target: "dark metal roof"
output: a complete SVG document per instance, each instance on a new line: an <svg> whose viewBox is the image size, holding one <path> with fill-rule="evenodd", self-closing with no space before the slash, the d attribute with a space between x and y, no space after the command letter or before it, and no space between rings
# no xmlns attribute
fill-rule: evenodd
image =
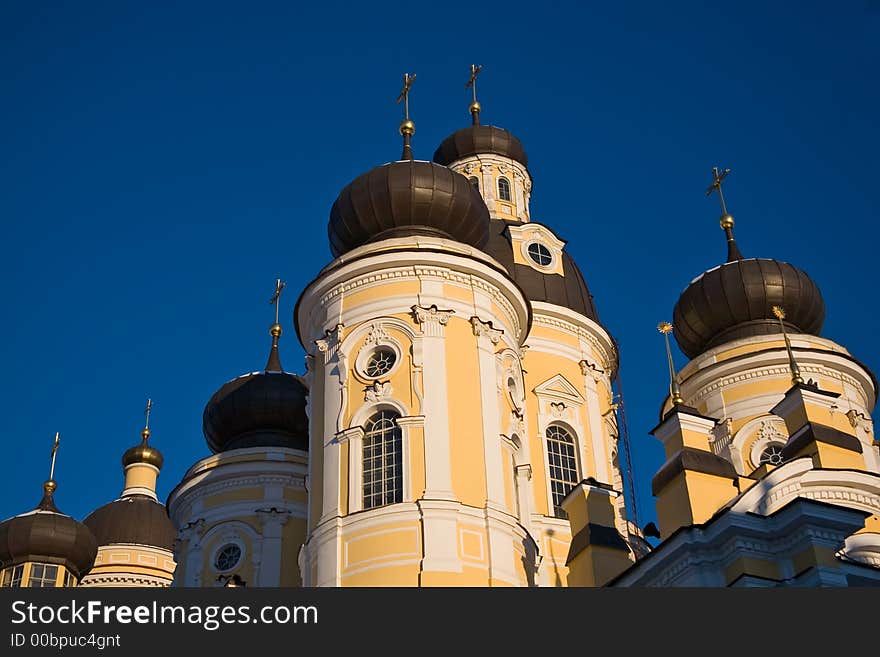
<svg viewBox="0 0 880 657"><path fill-rule="evenodd" d="M472 125L457 131L446 138L435 151L433 158L434 162L447 166L457 160L476 154L492 153L512 159L527 167L528 161L527 156L520 141L508 131L494 126L482 125Z"/></svg>
<svg viewBox="0 0 880 657"><path fill-rule="evenodd" d="M308 449L308 421L305 411L308 392L306 387L295 375L282 372L257 372L239 377L226 383L211 397L203 412L203 431L209 447L214 453L237 448L264 446L286 447L304 450Z"/></svg>
<svg viewBox="0 0 880 657"><path fill-rule="evenodd" d="M772 306L779 305L786 311L785 324L789 331L819 335L825 316L825 306L819 289L806 273L787 263L771 259L749 258L726 263L706 272L688 286L677 301L673 313L674 335L683 353L692 358L710 348L732 340L752 336L780 333L779 323L772 313Z"/></svg>
<svg viewBox="0 0 880 657"><path fill-rule="evenodd" d="M38 508L32 512L16 516L0 523L0 569L26 562L38 562L62 565L70 570L78 580L91 569L97 554L97 543L95 537L86 525L58 511L54 504L51 492L47 491Z"/></svg>
<svg viewBox="0 0 880 657"><path fill-rule="evenodd" d="M172 550L176 536L176 531L163 505L149 497L142 495L134 495L124 497L101 506L84 519L84 523L93 533L99 546L127 543L143 545Z"/></svg>
<svg viewBox="0 0 880 657"><path fill-rule="evenodd" d="M341 191L331 210L328 229L331 252L336 257L381 235L392 238L396 229L411 229L415 226L424 227L440 235L480 248L486 243L489 218L488 210L479 192L471 186L465 177L447 168L430 162L406 160L390 163L373 169L355 179Z"/></svg>
<svg viewBox="0 0 880 657"><path fill-rule="evenodd" d="M528 265L514 263L512 245L507 225L522 225L522 222L508 222L494 218L490 223L489 239L483 250L503 265L513 279L520 287L529 300L550 303L568 308L599 322L598 315L591 295L582 274L571 256L563 250L562 261L564 276L543 273Z"/></svg>

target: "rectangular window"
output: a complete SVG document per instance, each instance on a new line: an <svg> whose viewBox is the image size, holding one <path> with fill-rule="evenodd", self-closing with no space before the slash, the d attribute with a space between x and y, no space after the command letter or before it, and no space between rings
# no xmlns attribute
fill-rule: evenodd
<svg viewBox="0 0 880 657"><path fill-rule="evenodd" d="M32 564L28 587L33 588L48 587L55 588L58 574L58 566L46 564Z"/></svg>
<svg viewBox="0 0 880 657"><path fill-rule="evenodd" d="M0 587L8 588L9 587L20 587L21 583L24 566L22 565L17 565L17 566L5 569L2 573L2 580L0 580Z"/></svg>

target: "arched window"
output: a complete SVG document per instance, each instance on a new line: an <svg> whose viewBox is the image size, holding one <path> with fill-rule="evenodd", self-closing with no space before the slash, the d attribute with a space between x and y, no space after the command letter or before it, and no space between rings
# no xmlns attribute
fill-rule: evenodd
<svg viewBox="0 0 880 657"><path fill-rule="evenodd" d="M367 509L403 501L402 462L402 431L395 421L399 416L395 411L383 410L371 417L365 424L363 443L363 508Z"/></svg>
<svg viewBox="0 0 880 657"><path fill-rule="evenodd" d="M472 176L468 178L468 180L472 187L479 192L479 181L477 177L473 176Z"/></svg>
<svg viewBox="0 0 880 657"><path fill-rule="evenodd" d="M498 187L499 199L508 202L512 200L511 192L510 183L506 178L502 177L498 179Z"/></svg>
<svg viewBox="0 0 880 657"><path fill-rule="evenodd" d="M575 449L575 442L571 434L562 427L557 425L550 425L546 431L547 445L550 473L550 480L554 510L554 515L558 518L567 518L567 515L561 507L561 502L565 497L579 481Z"/></svg>
<svg viewBox="0 0 880 657"><path fill-rule="evenodd" d="M771 442L762 452L760 458L760 464L769 464L775 466L781 465L783 463L782 450L784 446L784 443Z"/></svg>

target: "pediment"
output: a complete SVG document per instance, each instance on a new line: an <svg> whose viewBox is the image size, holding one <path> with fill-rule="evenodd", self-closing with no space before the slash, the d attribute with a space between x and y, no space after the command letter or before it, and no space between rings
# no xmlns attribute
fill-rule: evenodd
<svg viewBox="0 0 880 657"><path fill-rule="evenodd" d="M534 393L538 396L556 400L560 400L577 405L584 403L584 399L575 387L562 374L557 374L534 388Z"/></svg>

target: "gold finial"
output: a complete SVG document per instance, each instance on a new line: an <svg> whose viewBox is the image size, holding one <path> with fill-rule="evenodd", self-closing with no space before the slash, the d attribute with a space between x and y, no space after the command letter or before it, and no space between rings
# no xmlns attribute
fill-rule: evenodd
<svg viewBox="0 0 880 657"><path fill-rule="evenodd" d="M266 371L277 372L283 371L278 350L278 340L282 333L282 327L279 322L279 301L280 295L286 284L280 278L276 279L275 290L269 302L271 304L275 306L275 321L270 328L270 334L273 340L269 358L266 367Z"/></svg>
<svg viewBox="0 0 880 657"><path fill-rule="evenodd" d="M51 453L51 460L49 481L54 481L54 472L56 461L57 452L59 447L60 441L60 432L56 432L53 447Z"/></svg>
<svg viewBox="0 0 880 657"><path fill-rule="evenodd" d="M403 137L404 144L403 151L402 160L414 160L411 144L411 138L415 131L415 124L409 117L409 108L408 101L410 88L417 75L404 73L404 84L401 92L396 101L398 104L402 99L404 102L404 119L401 123L399 129L400 133Z"/></svg>
<svg viewBox="0 0 880 657"><path fill-rule="evenodd" d="M657 327L659 332L664 335L670 376L670 393L673 406L683 405L684 401L681 395L679 386L675 372L668 335L673 329L673 325L668 322L660 322Z"/></svg>
<svg viewBox="0 0 880 657"><path fill-rule="evenodd" d="M149 427L149 422L150 414L152 407L152 402L149 397L147 404L145 408L145 425L141 433L142 439L144 443L146 443L151 434Z"/></svg>
<svg viewBox="0 0 880 657"><path fill-rule="evenodd" d="M739 250L733 234L734 218L727 210L725 200L723 196L722 183L726 176L730 173L730 169L726 169L722 171L717 167L713 167L713 181L706 191L706 196L711 195L713 191L717 190L720 202L722 214L720 218L720 226L725 232L728 244L728 255L727 262L732 262L736 260L742 260L743 256Z"/></svg>
<svg viewBox="0 0 880 657"><path fill-rule="evenodd" d="M771 308L773 313L779 321L781 331L783 335L789 360L789 365L792 377L791 378L793 384L798 385L804 383L794 356L790 341L787 334L783 321L785 317L785 311L781 306L775 305Z"/></svg>
<svg viewBox="0 0 880 657"><path fill-rule="evenodd" d="M479 125L479 113L481 110L481 106L477 100L476 79L483 65L477 65L471 64L471 74L469 79L464 88L472 88L473 94L473 101L469 107L473 120L473 125Z"/></svg>

